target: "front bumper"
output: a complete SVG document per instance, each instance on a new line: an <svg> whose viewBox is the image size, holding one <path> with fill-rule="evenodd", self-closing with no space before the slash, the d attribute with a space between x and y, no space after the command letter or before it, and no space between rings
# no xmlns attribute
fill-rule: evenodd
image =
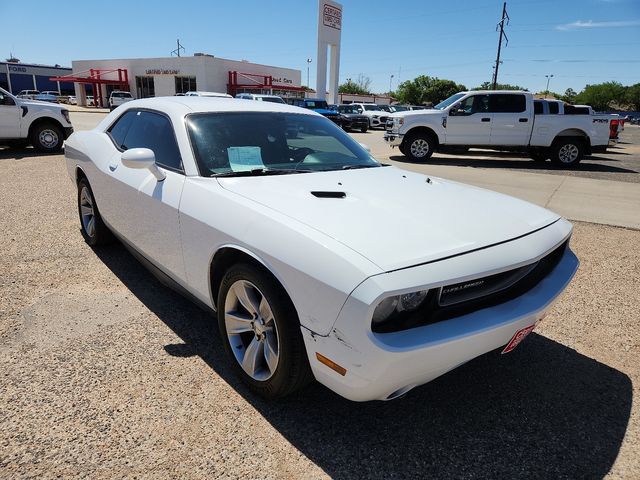
<svg viewBox="0 0 640 480"><path fill-rule="evenodd" d="M370 327L371 314L381 297L403 291L393 290L393 286L416 284L416 279L427 277L432 273L451 272L454 276L500 253L511 262L519 256L523 258L523 250L541 243L546 246L557 241L557 234L565 232L562 242L570 235L571 228L567 221L559 221L560 225L553 225L524 239L472 253L444 261L371 277L357 288L346 302L330 334L324 338L302 328L303 336L313 372L317 380L344 397L354 401L385 400L395 398L416 386L426 383L476 357L507 344L517 330L536 324L541 320L575 274L579 262L571 250L567 248L557 266L533 288L515 299L451 319L393 333L373 333ZM316 351L347 369L343 376L316 360Z"/></svg>
<svg viewBox="0 0 640 480"><path fill-rule="evenodd" d="M401 145L403 140L404 134L394 133L387 131L384 135L384 140L388 145L393 147Z"/></svg>

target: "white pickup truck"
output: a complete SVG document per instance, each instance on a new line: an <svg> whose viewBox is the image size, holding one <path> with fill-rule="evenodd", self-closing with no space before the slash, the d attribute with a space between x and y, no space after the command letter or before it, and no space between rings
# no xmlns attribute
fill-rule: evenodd
<svg viewBox="0 0 640 480"><path fill-rule="evenodd" d="M457 93L429 110L411 111L391 114L387 121L384 139L392 147L398 146L401 152L415 161L426 160L437 150L445 150L450 147L461 148L473 147L512 151L527 152L534 160L543 161L549 158L556 164L571 166L578 164L585 154L605 151L608 146L610 115L567 115L534 113L534 99L531 93L519 91L474 91Z"/></svg>
<svg viewBox="0 0 640 480"><path fill-rule="evenodd" d="M22 144L31 143L36 150L47 153L56 152L61 150L65 139L69 137L73 131L69 116L69 111L62 106L56 104L17 98L0 87L0 144Z"/></svg>

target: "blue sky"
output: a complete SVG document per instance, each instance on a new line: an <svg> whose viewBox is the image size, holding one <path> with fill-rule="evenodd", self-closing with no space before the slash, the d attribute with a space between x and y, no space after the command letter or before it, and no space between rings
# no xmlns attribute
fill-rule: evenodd
<svg viewBox="0 0 640 480"><path fill-rule="evenodd" d="M63 2L64 10L46 1L29 1L28 15L20 2L3 2L3 26L0 32L0 57L7 58L10 51L24 62L69 65L73 59L89 59L169 56L177 37L186 48L186 55L203 51L221 57L299 69L306 84L307 57L311 57L311 86L315 86L317 0L244 1L240 2L153 1ZM344 0L340 80L357 78L360 74L370 77L373 91L388 91L390 79L394 90L398 83L421 74L451 79L470 88L490 79L495 59L498 35L495 29L501 13L502 1L488 0L439 2L423 0L370 1L364 0ZM514 0L506 2L511 21L506 30L510 42L503 50L499 82L520 85L533 91L545 90L546 75L554 74L549 89L561 92L570 87L578 91L586 84L614 80L626 85L640 82L640 0Z"/></svg>

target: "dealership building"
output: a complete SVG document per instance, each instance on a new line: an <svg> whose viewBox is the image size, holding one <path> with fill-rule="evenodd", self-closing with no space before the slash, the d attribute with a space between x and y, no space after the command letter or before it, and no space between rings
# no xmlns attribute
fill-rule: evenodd
<svg viewBox="0 0 640 480"><path fill-rule="evenodd" d="M287 98L304 98L304 90L301 86L301 71L287 68L250 63L244 60L239 61L220 58L207 54L197 53L193 56L127 59L93 60L78 60L72 62L72 72L68 75L55 79L74 83L78 104L85 105L88 90L97 92L94 96L97 104L106 105L106 100L112 90L126 90L131 92L135 98L171 96L189 91L209 91L225 93L233 95L246 92L278 95Z"/></svg>
<svg viewBox="0 0 640 480"><path fill-rule="evenodd" d="M0 62L0 87L16 95L23 90L56 91L64 95L74 95L74 83L66 81L54 81L50 78L71 74L72 69L58 66L5 62Z"/></svg>

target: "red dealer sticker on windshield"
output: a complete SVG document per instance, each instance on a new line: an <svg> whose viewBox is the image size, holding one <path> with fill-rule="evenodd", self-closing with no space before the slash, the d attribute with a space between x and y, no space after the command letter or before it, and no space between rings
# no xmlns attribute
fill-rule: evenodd
<svg viewBox="0 0 640 480"><path fill-rule="evenodd" d="M533 331L536 325L535 324L517 331L501 353L503 354L508 353L515 349L524 339L527 335Z"/></svg>

